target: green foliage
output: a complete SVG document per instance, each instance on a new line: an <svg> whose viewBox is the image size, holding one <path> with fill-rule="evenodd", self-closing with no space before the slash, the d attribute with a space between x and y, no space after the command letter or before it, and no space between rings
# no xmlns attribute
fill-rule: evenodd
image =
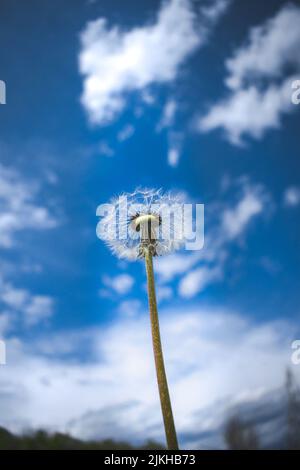
<svg viewBox="0 0 300 470"><path fill-rule="evenodd" d="M161 445L153 441L149 441L139 447L134 447L125 442L120 442L109 439L101 441L83 441L72 437L66 434L58 433L50 434L42 430L39 430L33 433L17 436L0 427L0 450L127 450L138 449L159 450L164 448Z"/></svg>

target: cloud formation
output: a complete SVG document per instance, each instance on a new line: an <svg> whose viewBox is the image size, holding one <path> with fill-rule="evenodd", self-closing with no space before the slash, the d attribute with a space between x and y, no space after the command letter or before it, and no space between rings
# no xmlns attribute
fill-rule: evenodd
<svg viewBox="0 0 300 470"><path fill-rule="evenodd" d="M266 197L261 187L259 186L245 187L243 196L238 202L235 207L225 209L222 215L222 225L226 235L229 239L233 239L240 235L246 228L249 223L254 217L262 212L264 208Z"/></svg>
<svg viewBox="0 0 300 470"><path fill-rule="evenodd" d="M191 271L183 277L179 284L179 295L186 298L190 298L194 296L205 289L206 286L221 279L222 277L222 273L221 266L214 266L212 267L204 266Z"/></svg>
<svg viewBox="0 0 300 470"><path fill-rule="evenodd" d="M292 186L288 188L287 188L284 194L284 202L286 206L291 207L295 207L299 205L300 203L300 188Z"/></svg>
<svg viewBox="0 0 300 470"><path fill-rule="evenodd" d="M101 125L110 123L124 109L126 102L126 93L133 91L143 91L153 84L166 84L176 79L182 65L189 55L205 42L209 29L225 10L230 2L223 0L213 0L208 7L197 14L191 0L170 0L162 2L156 20L144 26L135 27L130 30L124 30L117 26L109 26L105 17L89 22L81 34L81 48L79 56L79 67L84 79L81 101L92 123Z"/></svg>
<svg viewBox="0 0 300 470"><path fill-rule="evenodd" d="M247 135L259 140L269 128L275 129L280 127L282 114L292 112L296 108L291 104L292 84L300 70L299 50L300 46L300 8L292 3L283 7L275 16L264 23L251 29L246 44L239 48L225 63L228 75L224 81L229 92L228 96L212 106L206 115L202 116L198 122L198 127L201 132L207 132L218 128L223 130L228 140L235 145L243 145L243 138Z"/></svg>
<svg viewBox="0 0 300 470"><path fill-rule="evenodd" d="M9 330L15 322L16 318L18 318L20 323L26 326L32 326L49 319L54 313L54 300L52 297L45 295L39 295L33 294L30 290L22 288L16 287L11 283L0 278L0 289L1 299L0 304L3 310L0 314L0 322L3 315L6 320L4 325L6 330Z"/></svg>
<svg viewBox="0 0 300 470"><path fill-rule="evenodd" d="M131 289L134 283L134 278L128 274L123 273L125 274L121 274L114 277L104 276L103 279L103 284L107 287L111 289L119 294L124 294L128 293Z"/></svg>
<svg viewBox="0 0 300 470"><path fill-rule="evenodd" d="M24 177L13 167L0 164L0 242L2 269L0 277L0 328L2 332L9 331L17 322L24 327L32 326L49 319L54 313L54 300L51 296L38 294L30 289L20 287L15 279L26 266L19 262L16 270L15 263L5 257L8 251L9 256L14 256L22 246L22 241L19 236L23 232L33 233L37 231L53 229L59 225L60 221L46 206L40 203L40 185ZM29 271L33 271L40 268L30 263Z"/></svg>
<svg viewBox="0 0 300 470"><path fill-rule="evenodd" d="M28 344L13 338L7 341L8 363L1 369L0 390L2 408L0 424L13 430L37 428L66 431L83 438L103 438L128 439L138 443L149 437L163 441L163 429L154 371L148 313L139 316L131 318L121 318L108 326L83 330L58 333L39 338ZM286 365L290 362L290 341L296 326L285 322L273 321L269 323L254 324L247 316L234 312L193 307L189 309L185 307L161 311L161 328L175 417L183 447L189 447L189 438L183 437L197 433L207 432L220 426L225 411L236 402L248 399L256 399L263 393L282 384ZM216 403L224 402L222 416ZM210 408L209 419L203 419L206 408ZM90 359L82 361L78 358L78 353Z"/></svg>
<svg viewBox="0 0 300 470"><path fill-rule="evenodd" d="M186 58L199 44L200 40L195 27L195 15L188 0L172 0L163 3L156 20L153 24L134 28L129 31L123 31L116 26L110 28L104 18L89 22L81 35L80 70L84 77L84 89L82 97L82 103L87 110L91 121L100 124L109 122L125 107L125 100L124 93L133 90L141 90L154 82L165 83L174 79L178 72L179 67Z"/></svg>
<svg viewBox="0 0 300 470"><path fill-rule="evenodd" d="M121 142L122 142L128 139L133 136L133 135L135 131L134 127L131 125L129 124L124 127L124 128L120 130L117 136L118 140Z"/></svg>
<svg viewBox="0 0 300 470"><path fill-rule="evenodd" d="M177 253L155 260L155 269L158 274L159 285L165 285L179 277L178 294L182 297L191 298L211 285L223 279L225 269L231 264L228 255L230 247L246 237L248 229L258 216L268 215L272 207L272 200L270 195L263 185L251 183L248 179L243 177L234 184L234 200L218 205L218 210L206 221L205 240L203 250L193 252Z"/></svg>
<svg viewBox="0 0 300 470"><path fill-rule="evenodd" d="M47 207L40 205L38 201L38 197L39 187L31 182L24 180L18 172L14 169L0 164L0 248L11 248L15 242L15 235L24 230L42 230L54 228L58 225L58 221L54 215L50 213Z"/></svg>

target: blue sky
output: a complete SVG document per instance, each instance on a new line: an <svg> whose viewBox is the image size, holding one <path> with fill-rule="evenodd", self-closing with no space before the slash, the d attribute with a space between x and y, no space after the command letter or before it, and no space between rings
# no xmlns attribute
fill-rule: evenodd
<svg viewBox="0 0 300 470"><path fill-rule="evenodd" d="M0 106L0 293L0 334L7 344L7 365L0 368L2 407L0 424L15 430L40 426L66 430L82 437L163 438L152 360L143 264L117 260L96 236L96 207L112 197L140 186L185 192L188 200L205 204L205 246L201 252L180 252L155 261L163 338L178 430L184 445L204 445L183 439L187 435L219 427L221 415L197 420L205 410L220 400L254 399L283 383L284 368L290 364L290 342L299 337L299 216L300 204L299 159L299 106L291 103L292 81L300 78L299 31L300 8L298 2L251 2L251 8L244 2L222 0L200 1L95 1L51 2L3 0L0 33L0 79L6 81L7 103Z"/></svg>

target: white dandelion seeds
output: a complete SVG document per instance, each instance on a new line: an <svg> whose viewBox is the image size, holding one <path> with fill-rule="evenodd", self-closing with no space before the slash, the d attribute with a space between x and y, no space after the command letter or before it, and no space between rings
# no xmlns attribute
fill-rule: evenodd
<svg viewBox="0 0 300 470"><path fill-rule="evenodd" d="M97 231L98 237L105 241L108 246L117 257L133 260L139 258L143 258L143 250L146 244L151 250L153 256L161 256L174 251L182 247L184 241L183 218L183 203L181 194L163 193L161 189L157 190L149 189L138 189L132 193L125 193L111 200L107 207L106 214L101 221Z"/></svg>
<svg viewBox="0 0 300 470"><path fill-rule="evenodd" d="M113 252L119 257L131 259L144 258L146 268L148 295L153 347L158 387L168 449L177 450L178 444L164 363L160 334L153 267L153 256L160 256L171 252L181 246L183 242L183 206L180 195L173 196L169 193L165 194L160 190L146 190L138 189L132 194L124 194L113 201L102 210L107 214L97 226L97 235L104 240ZM100 212L97 211L97 215L105 215Z"/></svg>

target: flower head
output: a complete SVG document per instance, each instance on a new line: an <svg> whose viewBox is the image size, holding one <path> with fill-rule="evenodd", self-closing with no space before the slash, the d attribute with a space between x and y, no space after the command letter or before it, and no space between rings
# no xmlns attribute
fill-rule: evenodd
<svg viewBox="0 0 300 470"><path fill-rule="evenodd" d="M104 216L97 226L97 233L99 238L103 239L114 253L121 258L135 259L143 257L146 249L150 251L153 256L160 256L171 252L181 247L183 240L183 207L182 198L180 194L163 193L162 190L144 189L138 189L132 193L123 194L120 196L111 200L110 204L105 205L105 214L97 213Z"/></svg>

